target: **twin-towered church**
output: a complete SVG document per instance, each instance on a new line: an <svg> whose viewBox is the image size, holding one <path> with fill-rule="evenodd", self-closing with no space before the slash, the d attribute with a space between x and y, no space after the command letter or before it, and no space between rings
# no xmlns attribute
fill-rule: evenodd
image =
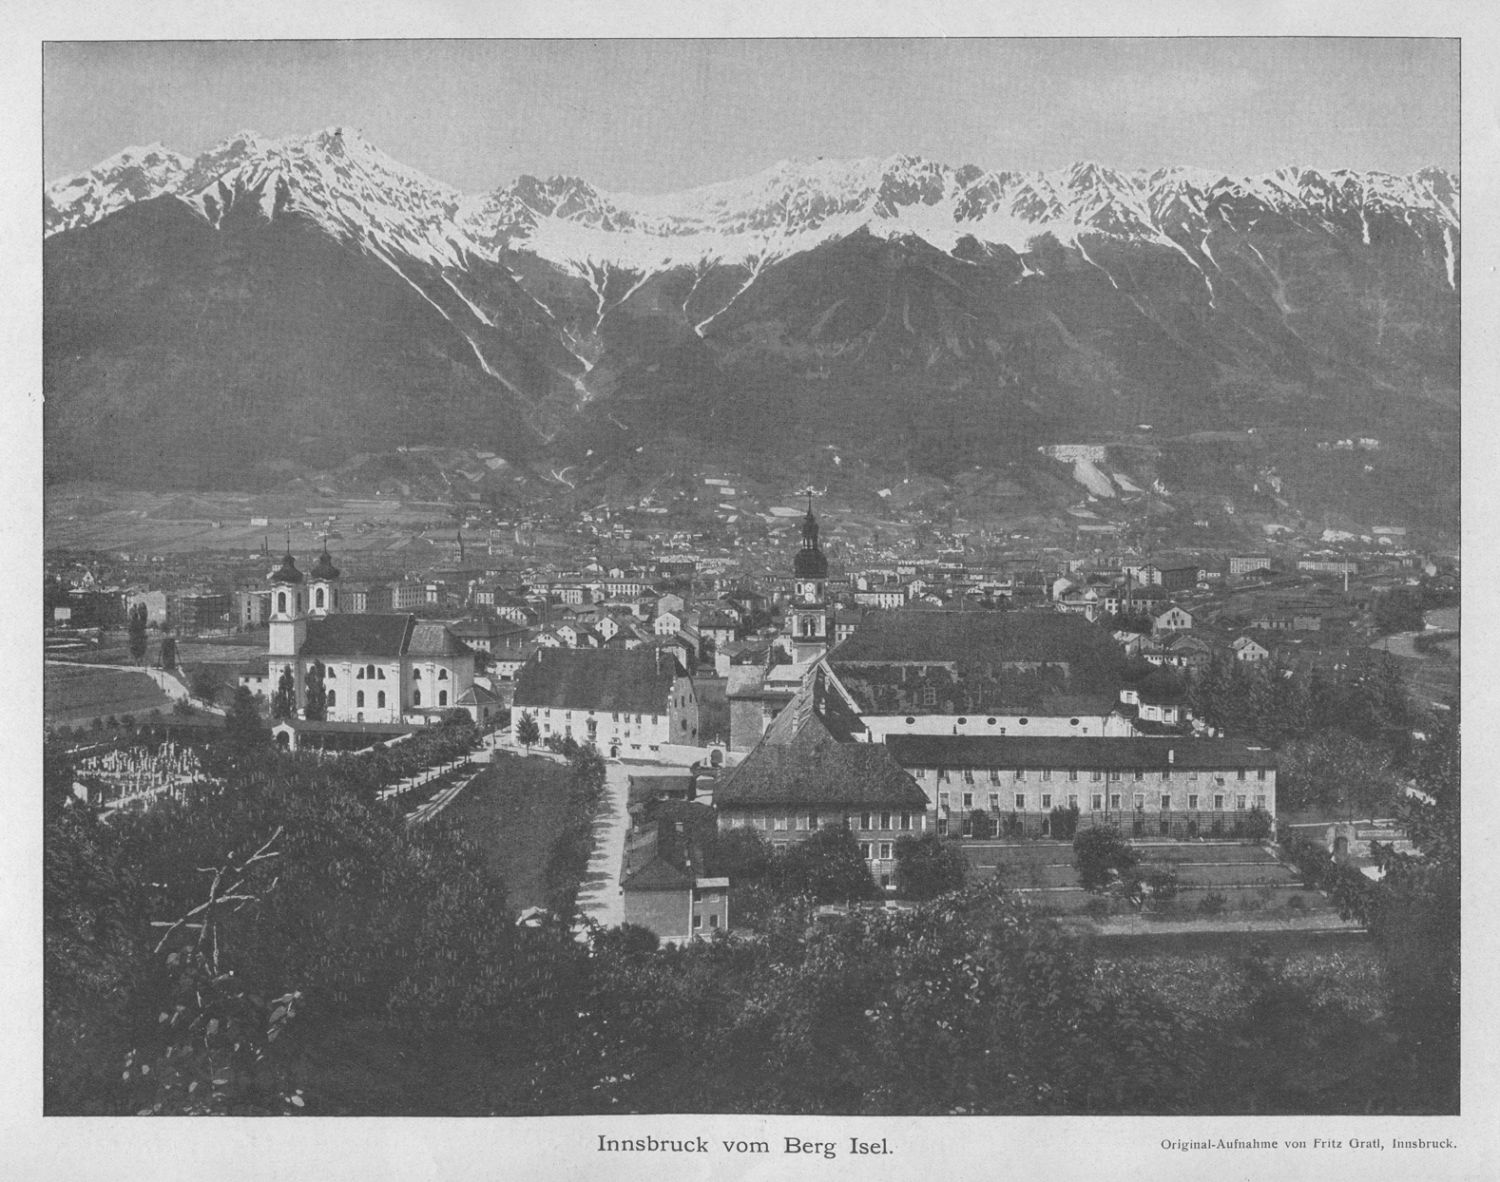
<svg viewBox="0 0 1500 1182"><path fill-rule="evenodd" d="M290 670L296 689L298 718L304 715L310 671L322 665L329 723L423 724L458 706L481 722L490 694L475 692L473 653L444 623L421 620L409 614L349 613L339 610L340 576L326 547L305 576L289 551L268 577L271 593L268 654L255 662L239 681L255 692L273 696L285 671Z"/></svg>

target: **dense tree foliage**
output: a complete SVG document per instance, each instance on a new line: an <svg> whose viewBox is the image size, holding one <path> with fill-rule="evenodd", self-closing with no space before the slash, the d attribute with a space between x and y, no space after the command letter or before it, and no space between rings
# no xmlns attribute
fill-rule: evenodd
<svg viewBox="0 0 1500 1182"><path fill-rule="evenodd" d="M147 649L147 633L148 613L144 603L136 603L130 610L127 622L128 651L135 662L144 661Z"/></svg>
<svg viewBox="0 0 1500 1182"><path fill-rule="evenodd" d="M1369 817L1375 813L1386 815L1395 802L1401 783L1388 753L1378 745L1367 743L1339 729L1330 729L1287 744L1279 754L1277 781L1277 804L1289 810L1319 809L1342 817Z"/></svg>
<svg viewBox="0 0 1500 1182"><path fill-rule="evenodd" d="M538 724L534 716L526 711L518 720L516 728L516 739L527 750L538 742L540 738L540 732Z"/></svg>
<svg viewBox="0 0 1500 1182"><path fill-rule="evenodd" d="M304 717L311 721L325 721L327 716L327 694L325 674L325 668L321 662L315 660L309 668L305 677L304 700Z"/></svg>
<svg viewBox="0 0 1500 1182"><path fill-rule="evenodd" d="M930 831L919 837L902 836L895 844L897 890L902 898L914 900L930 900L940 895L962 889L967 880L969 865L959 841L939 837L935 832Z"/></svg>
<svg viewBox="0 0 1500 1182"><path fill-rule="evenodd" d="M175 638L167 635L162 641L159 652L158 661L159 667L165 670L175 669L177 665L177 643Z"/></svg>
<svg viewBox="0 0 1500 1182"><path fill-rule="evenodd" d="M791 845L773 858L768 877L773 890L782 898L805 898L817 903L833 903L877 898L879 893L863 855L849 830L841 826L830 825Z"/></svg>
<svg viewBox="0 0 1500 1182"><path fill-rule="evenodd" d="M1420 750L1418 781L1433 803L1416 805L1407 821L1423 856L1386 858L1386 879L1358 901L1383 952L1390 1003L1384 1015L1354 1011L1319 981L1293 976L1262 954L1237 967L1234 1004L1200 1010L1175 1002L1139 973L1106 971L1087 950L994 881L946 893L906 912L853 903L847 915L813 917L814 900L877 894L849 833L829 828L774 855L755 831L718 835L709 862L758 875L769 898L756 934L664 949L640 929L574 934L567 921L519 928L501 884L456 822L413 827L373 790L424 757L462 756L474 728L437 726L387 750L332 759L243 745L226 729L205 758L227 777L223 789L103 821L69 798L71 767L60 750L47 752L45 788L46 1111L51 1113L533 1114L598 1112L1017 1113L1452 1111L1456 1105L1458 717L1455 707ZM581 807L602 789L603 763L587 752L572 763L569 792ZM579 841L559 846L557 873L578 874Z"/></svg>
<svg viewBox="0 0 1500 1182"><path fill-rule="evenodd" d="M1128 886L1138 878L1139 856L1116 827L1099 825L1079 830L1074 839L1074 861L1078 871L1080 885L1087 891L1098 894L1113 885L1122 884Z"/></svg>
<svg viewBox="0 0 1500 1182"><path fill-rule="evenodd" d="M271 701L271 716L273 720L283 720L295 718L297 711L297 701L295 680L290 667L283 668Z"/></svg>
<svg viewBox="0 0 1500 1182"><path fill-rule="evenodd" d="M1232 738L1261 740L1277 746L1298 739L1306 739L1329 729L1339 729L1359 739L1380 743L1400 765L1410 753L1410 731L1420 719L1411 704L1406 684L1394 657L1373 652L1352 654L1347 665L1336 670L1294 671L1277 662L1246 663L1223 657L1216 658L1191 681L1188 698L1196 716Z"/></svg>

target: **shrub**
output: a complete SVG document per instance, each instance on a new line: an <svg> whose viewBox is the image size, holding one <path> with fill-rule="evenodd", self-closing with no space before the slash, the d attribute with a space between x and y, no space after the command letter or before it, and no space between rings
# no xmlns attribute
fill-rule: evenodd
<svg viewBox="0 0 1500 1182"><path fill-rule="evenodd" d="M1267 840L1271 835L1273 824L1271 817L1265 810L1258 807L1251 810L1243 825L1244 836L1247 840L1258 843Z"/></svg>
<svg viewBox="0 0 1500 1182"><path fill-rule="evenodd" d="M1205 915L1218 915L1226 909L1227 903L1224 894L1217 892L1209 892L1198 902L1198 910Z"/></svg>
<svg viewBox="0 0 1500 1182"><path fill-rule="evenodd" d="M1165 903L1174 899L1178 892L1178 877L1172 869L1156 868L1146 873L1143 880L1153 903Z"/></svg>
<svg viewBox="0 0 1500 1182"><path fill-rule="evenodd" d="M1305 899L1300 895L1295 895L1287 899L1286 906L1288 910L1305 911L1307 906Z"/></svg>
<svg viewBox="0 0 1500 1182"><path fill-rule="evenodd" d="M1054 807L1049 814L1049 826L1050 836L1057 840L1072 841L1076 836L1080 814L1079 808L1075 805L1067 807Z"/></svg>
<svg viewBox="0 0 1500 1182"><path fill-rule="evenodd" d="M1112 880L1126 880L1135 869L1139 859L1116 828L1109 826L1096 826L1079 832L1074 839L1074 862L1079 874L1080 886L1092 893L1097 893L1108 887Z"/></svg>

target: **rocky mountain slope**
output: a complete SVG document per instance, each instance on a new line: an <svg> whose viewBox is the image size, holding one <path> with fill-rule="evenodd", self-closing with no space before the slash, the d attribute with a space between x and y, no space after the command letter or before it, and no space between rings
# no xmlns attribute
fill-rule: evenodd
<svg viewBox="0 0 1500 1182"><path fill-rule="evenodd" d="M1165 433L1255 427L1263 432L1374 435L1423 441L1458 431L1459 182L1437 168L1406 176L1288 168L1260 177L1229 177L1190 168L1130 174L1087 163L1048 173L999 172L916 159L786 161L752 177L661 196L610 195L577 178L524 178L487 194L465 195L393 161L350 128L280 142L239 133L192 160L161 147L130 149L45 193L45 351L49 474L136 482L265 483L289 468L420 442L472 444L510 456L608 462L669 441L688 449L754 450L795 468L806 450L831 444L881 464L940 475L1030 453L1043 443L1131 430L1144 421Z"/></svg>

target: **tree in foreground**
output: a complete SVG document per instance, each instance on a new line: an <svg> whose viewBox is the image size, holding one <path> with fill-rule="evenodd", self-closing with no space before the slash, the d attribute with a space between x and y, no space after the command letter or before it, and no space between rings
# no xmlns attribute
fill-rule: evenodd
<svg viewBox="0 0 1500 1182"><path fill-rule="evenodd" d="M1110 826L1094 826L1079 831L1074 839L1074 857L1081 887L1092 893L1101 893L1114 883L1130 884L1138 878L1137 870L1139 857L1122 836L1117 828Z"/></svg>
<svg viewBox="0 0 1500 1182"><path fill-rule="evenodd" d="M274 720L292 719L296 715L296 691L295 680L290 667L283 669L271 702L271 713Z"/></svg>
<svg viewBox="0 0 1500 1182"><path fill-rule="evenodd" d="M769 877L774 890L783 898L807 897L818 903L845 902L877 898L880 893L861 852L851 833L843 826L827 826L774 856Z"/></svg>
<svg viewBox="0 0 1500 1182"><path fill-rule="evenodd" d="M128 621L128 649L133 661L140 662L144 660L147 649L147 626L148 618L147 609L144 603L137 603L130 610Z"/></svg>
<svg viewBox="0 0 1500 1182"><path fill-rule="evenodd" d="M206 666L202 666L193 674L190 687L193 697L210 704L215 701L218 691L218 685L213 675Z"/></svg>
<svg viewBox="0 0 1500 1182"><path fill-rule="evenodd" d="M245 753L264 747L269 737L253 695L247 686L238 686L235 692L233 700L226 713L225 724L225 740L230 749L238 753Z"/></svg>
<svg viewBox="0 0 1500 1182"><path fill-rule="evenodd" d="M516 725L516 740L527 750L540 741L540 729L534 716L527 712L522 714Z"/></svg>
<svg viewBox="0 0 1500 1182"><path fill-rule="evenodd" d="M304 717L311 721L325 721L327 716L327 696L325 666L320 662L315 660L310 667L305 677ZM278 697L281 691L278 685Z"/></svg>
<svg viewBox="0 0 1500 1182"><path fill-rule="evenodd" d="M899 896L913 900L929 900L946 893L963 889L967 880L969 864L958 841L941 837L934 832L928 832L919 837L903 836L895 842L896 880Z"/></svg>
<svg viewBox="0 0 1500 1182"><path fill-rule="evenodd" d="M158 666L165 670L175 669L178 661L177 650L177 643L174 637L169 635L162 640L158 658Z"/></svg>

